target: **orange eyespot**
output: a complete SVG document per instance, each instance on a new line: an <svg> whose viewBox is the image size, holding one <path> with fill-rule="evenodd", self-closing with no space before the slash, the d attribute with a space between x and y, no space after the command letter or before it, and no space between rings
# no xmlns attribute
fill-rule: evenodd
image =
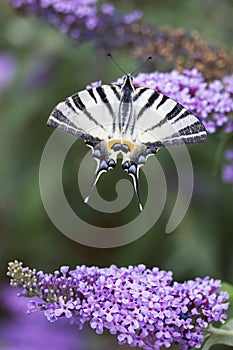
<svg viewBox="0 0 233 350"><path fill-rule="evenodd" d="M130 152L134 152L133 151L135 147L134 143L133 143L130 141L125 141L118 139L114 139L109 141L108 142L108 147L109 149L113 149L116 144L127 145L129 149Z"/></svg>
<svg viewBox="0 0 233 350"><path fill-rule="evenodd" d="M123 141L123 144L129 145L128 146L130 150L130 152L134 152L133 151L135 147L134 143L133 143L129 141Z"/></svg>
<svg viewBox="0 0 233 350"><path fill-rule="evenodd" d="M121 144L122 143L121 140L117 139L113 139L113 140L108 141L108 148L111 149L112 149L115 144Z"/></svg>

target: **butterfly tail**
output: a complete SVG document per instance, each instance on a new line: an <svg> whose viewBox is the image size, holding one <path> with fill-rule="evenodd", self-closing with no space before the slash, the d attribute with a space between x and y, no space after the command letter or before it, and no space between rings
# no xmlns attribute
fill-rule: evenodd
<svg viewBox="0 0 233 350"><path fill-rule="evenodd" d="M87 203L89 200L92 192L101 174L102 173L100 173L97 171L91 185L89 190L88 193L84 199L84 203Z"/></svg>
<svg viewBox="0 0 233 350"><path fill-rule="evenodd" d="M139 180L138 182L139 176L139 168L137 164L133 162L125 161L122 165L123 170L127 171L130 176L132 176L133 180L134 187L137 198L140 211L144 210L143 209L143 207L141 201L139 190Z"/></svg>
<svg viewBox="0 0 233 350"><path fill-rule="evenodd" d="M108 160L110 161L102 160L98 163L97 170L95 174L94 178L87 195L84 199L84 203L86 203L88 202L92 192L100 176L103 172L107 172L110 168L111 169L115 167L115 163L114 160Z"/></svg>

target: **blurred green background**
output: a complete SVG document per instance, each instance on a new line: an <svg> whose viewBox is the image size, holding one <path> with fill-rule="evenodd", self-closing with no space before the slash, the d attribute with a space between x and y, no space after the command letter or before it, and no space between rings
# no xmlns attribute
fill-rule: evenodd
<svg viewBox="0 0 233 350"><path fill-rule="evenodd" d="M43 207L39 190L39 164L44 147L53 130L46 127L46 121L51 111L57 103L75 92L82 90L91 82L98 80L108 83L116 80L120 75L115 66L91 42L77 46L67 37L41 19L15 13L5 1L0 2L0 51L8 52L14 55L17 62L16 76L10 85L0 92L0 121L1 125L0 172L1 195L0 200L0 265L1 281L5 278L7 262L14 259L20 259L27 265L50 272L62 265L74 266L80 264L106 266L113 263L121 266L131 264L144 263L150 267L155 266L173 271L175 280L181 280L208 275L233 284L233 188L221 182L221 168L224 150L232 145L232 138L220 150L220 157L216 161L216 155L222 142L220 135L211 135L207 144L189 147L194 169L195 183L193 198L189 210L179 227L172 234L165 234L165 228L174 199L175 187L168 188L166 207L160 219L148 233L133 243L114 249L96 249L80 245L66 237L53 226ZM159 26L181 27L199 31L203 39L213 44L223 44L232 49L233 23L233 2L225 0L175 0L139 1L114 1L117 8L128 11L139 9L144 12L143 21L153 23ZM64 185L71 203L75 203L82 216L113 227L119 222L127 222L127 218L139 214L135 197L126 212L98 217L98 213L85 206L77 190L76 177L76 168L88 149L81 140L75 143L66 162ZM114 199L116 181L127 176L119 169L109 173L100 179L98 187L105 198ZM122 50L113 50L115 57L125 71L135 70L136 64L131 56ZM169 172L170 163L166 159L166 151L161 152L160 159L166 173L171 179L173 174ZM146 200L146 181L142 175L141 187L142 197Z"/></svg>

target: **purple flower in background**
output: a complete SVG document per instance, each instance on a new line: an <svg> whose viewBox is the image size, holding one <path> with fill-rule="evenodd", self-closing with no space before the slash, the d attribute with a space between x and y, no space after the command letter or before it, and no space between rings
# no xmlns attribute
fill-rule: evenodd
<svg viewBox="0 0 233 350"><path fill-rule="evenodd" d="M97 81L95 82L94 82L86 86L86 89L91 89L95 87L101 86L102 85L101 81Z"/></svg>
<svg viewBox="0 0 233 350"><path fill-rule="evenodd" d="M14 77L16 72L17 65L17 61L15 57L10 53L6 52L1 52L0 55L0 92L9 84L10 84Z"/></svg>
<svg viewBox="0 0 233 350"><path fill-rule="evenodd" d="M139 11L135 11L127 15L125 15L124 20L125 24L130 24L139 20L142 16L141 12Z"/></svg>
<svg viewBox="0 0 233 350"><path fill-rule="evenodd" d="M102 5L101 10L103 13L111 15L114 13L115 9L113 5L114 4L108 3L106 3Z"/></svg>
<svg viewBox="0 0 233 350"><path fill-rule="evenodd" d="M233 149L228 149L225 153L225 159L233 163Z"/></svg>
<svg viewBox="0 0 233 350"><path fill-rule="evenodd" d="M6 350L40 350L45 347L48 350L61 350L65 349L67 350L86 349L87 347L85 339L85 334L77 333L77 330L71 327L62 318L60 321L53 324L47 322L42 313L34 312L29 315L26 313L28 301L26 298L19 298L13 290L7 286L1 288L0 292L1 296L1 302L4 307L4 318L0 319L0 348Z"/></svg>
<svg viewBox="0 0 233 350"><path fill-rule="evenodd" d="M115 31L115 27L119 25L130 24L140 19L142 15L139 11L135 11L129 14L125 14L117 11L113 4L109 3L106 3L101 6L98 0L55 0L9 0L13 7L20 10L25 13L32 13L41 16L51 24L59 28L61 32L67 34L73 38L81 40L93 39L100 34L107 33L110 29Z"/></svg>
<svg viewBox="0 0 233 350"><path fill-rule="evenodd" d="M233 149L230 149L225 152L225 158L227 162L228 163L224 165L222 169L222 178L223 182L231 184L233 184Z"/></svg>
<svg viewBox="0 0 233 350"><path fill-rule="evenodd" d="M30 91L42 88L48 83L53 75L54 69L53 67L55 63L54 59L45 58L41 58L39 59L34 61L28 68L24 78L23 84L25 89Z"/></svg>
<svg viewBox="0 0 233 350"><path fill-rule="evenodd" d="M220 291L221 281L212 279L208 277L187 281L183 283L173 282L172 273L160 270L158 268L148 269L143 265L125 267L119 268L114 265L107 268L77 266L75 270L68 271L66 266L53 274L45 274L41 271L31 270L16 261L9 264L9 270L8 274L11 278L11 286L16 287L21 287L21 296L30 297L34 305L29 307L29 311L36 308L42 310L49 321L53 321L64 318L78 325L81 330L86 322L99 334L103 333L104 329L108 329L111 334L116 334L119 344L127 343L131 346L149 350L155 349L159 350L162 346L169 347L175 343L181 345L183 350L192 347L200 347L209 324L215 321L225 322L226 316L225 312L230 304L225 301L229 298L228 293Z"/></svg>

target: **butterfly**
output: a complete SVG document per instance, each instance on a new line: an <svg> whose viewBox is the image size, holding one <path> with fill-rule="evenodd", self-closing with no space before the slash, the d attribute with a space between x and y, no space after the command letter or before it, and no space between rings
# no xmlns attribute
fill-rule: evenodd
<svg viewBox="0 0 233 350"><path fill-rule="evenodd" d="M144 165L148 157L157 153L159 148L176 145L201 143L207 141L207 134L204 126L199 119L180 104L165 95L147 87L134 86L132 74L125 74L122 79L122 83L114 83L86 89L67 98L56 106L49 117L47 123L49 127L55 128L74 135L78 138L83 139L87 145L92 148L93 157L97 162L97 169L89 192L84 200L86 204L101 174L116 166L118 154L122 155L122 169L132 176L140 210L142 210L138 181L140 167Z"/></svg>

